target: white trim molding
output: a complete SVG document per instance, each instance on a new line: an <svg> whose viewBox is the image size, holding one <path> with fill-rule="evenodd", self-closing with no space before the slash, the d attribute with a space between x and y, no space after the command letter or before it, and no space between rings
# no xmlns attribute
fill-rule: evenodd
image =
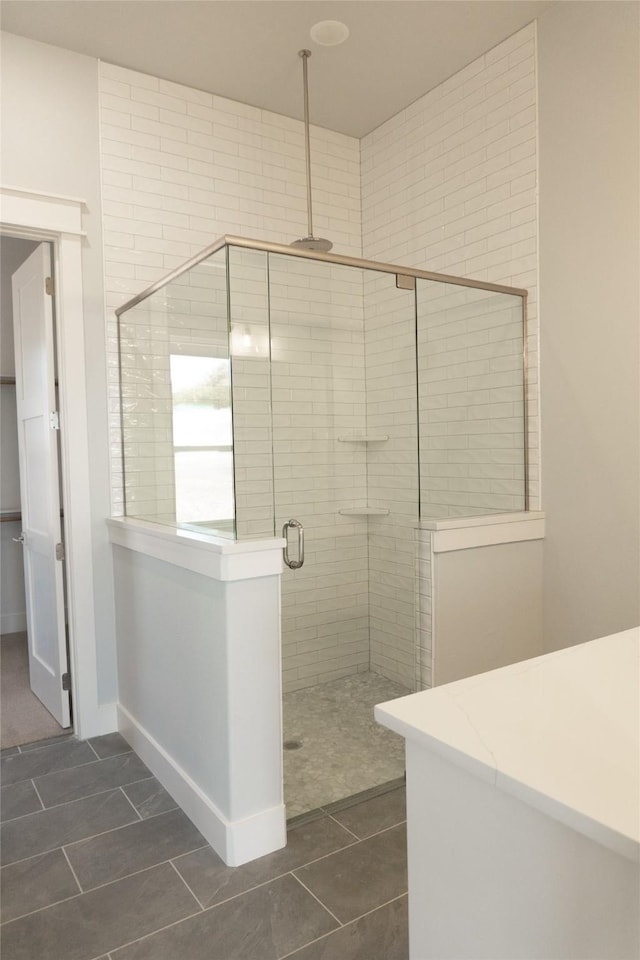
<svg viewBox="0 0 640 960"><path fill-rule="evenodd" d="M50 231L57 235L63 233L84 236L82 228L82 210L87 204L81 199L25 190L20 188L2 185L0 189L0 216L3 230L9 230L13 227L21 229L32 229L42 236L43 231Z"/></svg>

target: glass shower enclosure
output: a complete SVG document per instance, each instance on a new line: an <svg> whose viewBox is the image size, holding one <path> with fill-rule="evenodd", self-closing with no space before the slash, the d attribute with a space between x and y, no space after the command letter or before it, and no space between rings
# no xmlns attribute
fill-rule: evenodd
<svg viewBox="0 0 640 960"><path fill-rule="evenodd" d="M402 744L372 721L373 704L418 689L424 675L420 667L420 618L429 599L420 588L421 563L416 534L423 519L474 516L527 509L526 454L526 291L407 268L226 236L119 309L120 406L125 515L235 541L285 536L282 587L282 682L284 698L285 793L289 817L393 780L403 773Z"/></svg>

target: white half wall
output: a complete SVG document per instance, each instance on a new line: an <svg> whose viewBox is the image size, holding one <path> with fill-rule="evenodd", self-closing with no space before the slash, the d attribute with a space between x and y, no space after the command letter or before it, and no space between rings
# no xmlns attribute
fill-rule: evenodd
<svg viewBox="0 0 640 960"><path fill-rule="evenodd" d="M543 540L493 544L472 548L433 553L433 685L447 683L543 654L541 622L541 595Z"/></svg>
<svg viewBox="0 0 640 960"><path fill-rule="evenodd" d="M273 540L260 552L229 543L217 547L200 538L185 536L168 528L163 538L159 525L111 520L116 593L119 688L119 728L143 760L166 787L226 863L235 866L280 848L286 843L285 812L282 785L280 615L281 542Z"/></svg>
<svg viewBox="0 0 640 960"><path fill-rule="evenodd" d="M640 411L639 376L640 290L638 283L639 239L640 8L636 2L552 3L538 23L539 94L541 370L543 495L546 524L544 576L544 632L546 649L554 649L630 628L640 622Z"/></svg>

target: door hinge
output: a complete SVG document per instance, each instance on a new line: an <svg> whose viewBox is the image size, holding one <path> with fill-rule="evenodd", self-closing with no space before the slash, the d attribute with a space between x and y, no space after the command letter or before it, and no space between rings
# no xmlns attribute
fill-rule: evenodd
<svg viewBox="0 0 640 960"><path fill-rule="evenodd" d="M54 282L52 277L47 277L45 280L45 291L47 295L54 296Z"/></svg>
<svg viewBox="0 0 640 960"><path fill-rule="evenodd" d="M58 411L52 411L50 414L50 425L51 429L56 430L60 430L59 415Z"/></svg>
<svg viewBox="0 0 640 960"><path fill-rule="evenodd" d="M56 544L55 550L55 554L56 560L63 561L65 558L64 544L60 542Z"/></svg>
<svg viewBox="0 0 640 960"><path fill-rule="evenodd" d="M71 681L69 672L62 673L62 691L70 691L71 687Z"/></svg>
<svg viewBox="0 0 640 960"><path fill-rule="evenodd" d="M396 274L396 288L401 289L415 291L416 289L416 279L414 276L401 274Z"/></svg>

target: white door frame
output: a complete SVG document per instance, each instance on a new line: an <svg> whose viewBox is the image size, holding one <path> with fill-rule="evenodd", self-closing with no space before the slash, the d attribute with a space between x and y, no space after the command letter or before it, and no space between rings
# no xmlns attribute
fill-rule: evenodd
<svg viewBox="0 0 640 960"><path fill-rule="evenodd" d="M92 553L89 457L85 368L82 275L82 211L86 204L82 200L0 186L0 232L32 240L53 242L53 253L61 431L62 495L64 514L70 664L74 731L82 740L117 728L98 703L96 635Z"/></svg>

